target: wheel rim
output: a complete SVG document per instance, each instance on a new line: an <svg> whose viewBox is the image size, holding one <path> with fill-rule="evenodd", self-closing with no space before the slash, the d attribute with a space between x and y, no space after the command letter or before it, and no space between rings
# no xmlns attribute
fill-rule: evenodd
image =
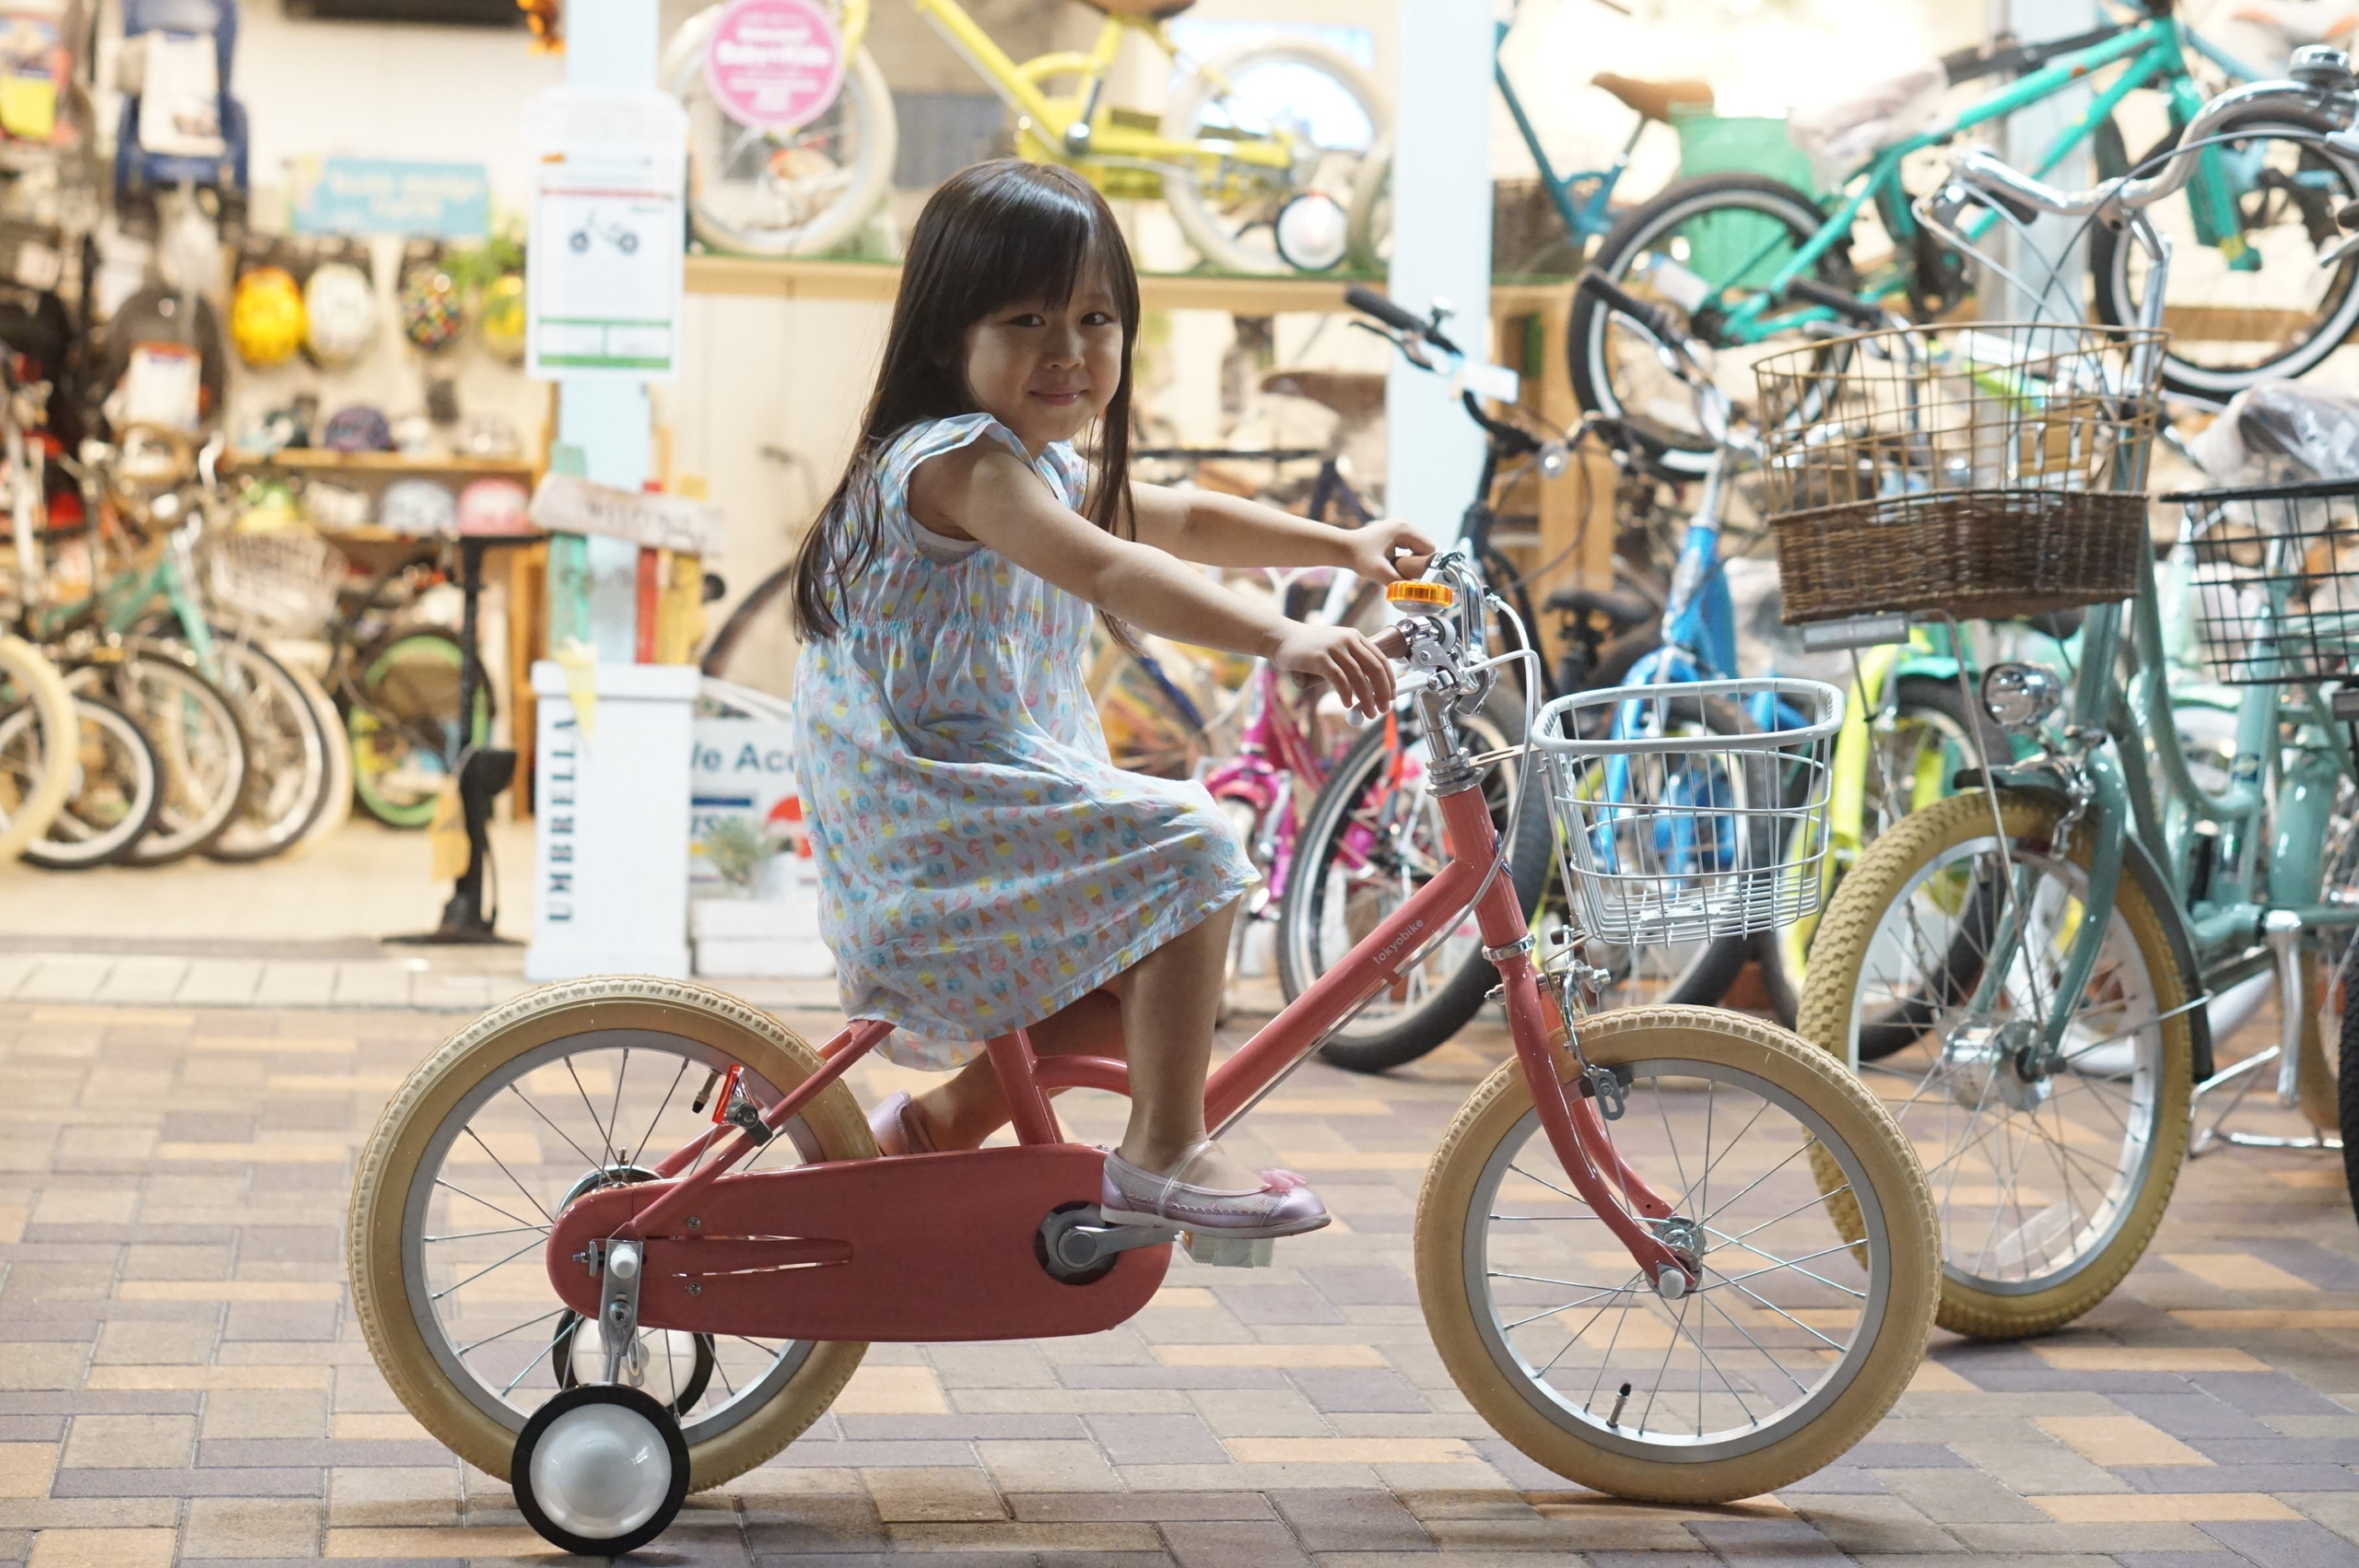
<svg viewBox="0 0 2359 1568"><path fill-rule="evenodd" d="M713 99L706 85L701 47L685 52L672 83L688 118L692 214L700 235L724 247L768 254L798 253L857 220L848 206L863 202L863 159L874 155L864 114L865 88L856 60L834 102L816 119L792 131L773 132L741 124Z"/></svg>
<svg viewBox="0 0 2359 1568"><path fill-rule="evenodd" d="M153 833L134 850L135 858L148 854L167 856L206 841L223 826L241 804L246 774L245 742L228 700L195 673L160 660L141 658L118 667L108 685L110 693L147 737L158 763L160 802Z"/></svg>
<svg viewBox="0 0 2359 1568"><path fill-rule="evenodd" d="M1643 1460L1701 1464L1756 1451L1809 1425L1848 1387L1876 1343L1887 1311L1893 1261L1880 1199L1853 1151L1812 1107L1784 1087L1743 1070L1684 1058L1630 1063L1626 1113L1611 1127L1617 1153L1699 1228L1698 1286L1676 1304L1643 1284L1636 1263L1566 1182L1534 1110L1527 1110L1494 1149L1470 1195L1462 1246L1463 1276L1478 1332L1496 1367L1531 1408L1590 1445ZM1831 1153L1865 1223L1856 1244L1837 1231L1806 1155L1814 1146Z"/></svg>
<svg viewBox="0 0 2359 1568"><path fill-rule="evenodd" d="M253 779L244 803L216 848L237 853L264 854L295 840L318 813L324 790L327 750L310 703L300 689L257 649L241 643L219 645L224 691L238 707L246 729L249 771Z"/></svg>
<svg viewBox="0 0 2359 1568"><path fill-rule="evenodd" d="M437 1126L421 1153L405 1199L402 1240L404 1285L420 1339L454 1387L482 1412L514 1432L562 1385L552 1353L572 1339L573 1317L547 1281L541 1246L569 1192L647 1176L646 1165L710 1127L710 1107L693 1108L699 1083L738 1063L724 1051L677 1036L636 1030L607 1030L557 1039L503 1062L469 1089ZM666 1356L672 1364L643 1381L696 1396L677 1415L690 1445L718 1437L759 1410L804 1364L813 1342L718 1336L708 1386L695 1389L694 1368L677 1363L682 1336L641 1330L642 1365ZM820 1156L815 1138L800 1117L737 1170L774 1170ZM780 1092L747 1066L742 1086L757 1104L775 1103Z"/></svg>
<svg viewBox="0 0 2359 1568"><path fill-rule="evenodd" d="M2021 891L2007 898L1996 838L1986 837L1950 847L1919 869L1889 907L1868 947L1854 996L1851 1035L1855 1051L1870 1028L1901 1037L1860 1071L1920 1153L1942 1223L1945 1275L1990 1294L2026 1294L2053 1288L2100 1258L2128 1219L2150 1174L2161 1097L2162 1038L2156 987L2119 908L2111 911L2098 961L2065 1037L2060 1060L2046 1060L2039 1043L2072 934L2083 918L2084 872L2036 842L2017 838L2012 848ZM1990 994L1979 994L1989 954L2008 919L2020 919L2027 936Z"/></svg>
<svg viewBox="0 0 2359 1568"><path fill-rule="evenodd" d="M74 864L95 863L111 857L137 834L152 810L156 780L152 755L130 720L87 699L76 699L80 736L71 765L73 778L65 804L29 851L35 859ZM0 773L16 779L28 768L38 774L42 740L38 718L28 707L0 719Z"/></svg>

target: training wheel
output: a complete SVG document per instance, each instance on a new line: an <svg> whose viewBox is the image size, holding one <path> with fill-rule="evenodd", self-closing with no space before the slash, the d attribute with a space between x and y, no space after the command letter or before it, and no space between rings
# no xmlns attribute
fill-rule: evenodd
<svg viewBox="0 0 2359 1568"><path fill-rule="evenodd" d="M598 1383L568 1388L543 1404L527 1422L515 1445L511 1475L518 1507L537 1534L564 1551L579 1555L615 1557L646 1545L669 1527L686 1498L689 1471L687 1450L678 1422L663 1406L638 1388Z"/></svg>

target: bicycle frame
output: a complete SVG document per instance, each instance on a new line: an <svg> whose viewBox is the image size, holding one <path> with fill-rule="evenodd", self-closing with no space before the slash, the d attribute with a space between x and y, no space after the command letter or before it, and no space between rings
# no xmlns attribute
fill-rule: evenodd
<svg viewBox="0 0 2359 1568"><path fill-rule="evenodd" d="M1168 58L1177 59L1180 53L1159 20L1109 14L1090 51L1051 53L1018 64L955 0L912 0L918 11L1018 114L1029 119L1042 145L1066 162L1105 161L1160 164L1231 162L1285 174L1293 168L1295 153L1289 138L1180 141L1125 123L1103 101L1105 86L1127 34L1139 32ZM1050 98L1039 84L1062 74L1079 78L1071 99Z"/></svg>
<svg viewBox="0 0 2359 1568"><path fill-rule="evenodd" d="M872 1221L858 1195L886 1182L956 1193L1003 1237L1031 1231L1061 1181L1096 1173L1097 1153L1063 1139L1048 1091L1079 1087L1127 1094L1128 1066L1113 1056L1036 1057L1023 1029L987 1041L988 1059L1011 1107L1019 1146L729 1175L891 1033L889 1024L851 1023L823 1047L819 1069L746 1123L725 1123L673 1151L653 1167L657 1180L591 1194L565 1211L546 1248L550 1279L562 1297L598 1311L598 1283L577 1261L578 1249L628 1241L650 1247L637 1316L642 1327L698 1329L760 1320L762 1331L840 1338L953 1340L1085 1331L1072 1325L1107 1326L1079 1293L1046 1322L1032 1310L1046 1278L1030 1246L968 1248L957 1293L916 1292L885 1240L863 1268L869 1230L909 1229L907 1213L877 1200ZM1695 1279L1645 1222L1670 1217L1671 1205L1619 1159L1583 1078L1563 1081L1568 1024L1531 958L1532 944L1510 877L1493 873L1500 842L1477 780L1438 796L1451 858L1438 873L1210 1075L1205 1090L1205 1124L1216 1133L1233 1125L1364 1002L1397 979L1433 932L1451 929L1471 907L1500 976L1514 1047L1553 1150L1572 1185L1649 1279ZM1129 1290L1108 1296L1120 1322L1143 1303L1162 1269L1143 1259L1131 1267ZM698 1283L661 1261L665 1253L720 1260L733 1271ZM742 1240L698 1241L701 1215L731 1212ZM845 1236L794 1204L797 1192L811 1192ZM1023 1313L977 1313L975 1303L1000 1298L1024 1304ZM1425 696L1428 732L1443 733L1448 715ZM1021 1179L985 1185L987 1168ZM757 1302L734 1280L757 1281Z"/></svg>
<svg viewBox="0 0 2359 1568"><path fill-rule="evenodd" d="M1721 331L1731 342L1758 342L1812 322L1837 319L1823 305L1787 309L1779 303L1789 285L1813 275L1818 263L1848 236L1861 211L1872 201L1894 240L1895 258L1907 256L1919 228L1900 176L1906 158L2062 91L2105 67L2121 63L2125 67L2028 167L2036 177L2045 177L2088 138L2130 92L2157 85L2165 94L2171 124L2182 127L2202 107L2205 96L2188 75L2186 52L2200 45L2171 14L2134 24L2111 39L2054 58L2011 86L1882 151L1846 181L1844 197L1820 228L1760 285L1727 310ZM2236 193L2219 147L2202 149L2189 193L2200 239L2227 252L2231 267L2250 271L2259 265L2258 254L2239 248ZM1861 298L1877 301L1906 290L1908 274L1905 260L1861 289ZM1738 279L1753 274L1779 241L1775 240L1731 275ZM2228 57L2205 45L2200 52L2235 70ZM1985 214L1967 232L1978 237L1991 220Z"/></svg>
<svg viewBox="0 0 2359 1568"><path fill-rule="evenodd" d="M1642 116L1634 116L1636 122L1611 166L1602 170L1577 170L1558 174L1497 53L1512 25L1504 20L1496 26L1494 79L1534 164L1543 186L1578 251L1585 250L1587 241L1604 233L1611 226L1610 201L1649 122Z"/></svg>

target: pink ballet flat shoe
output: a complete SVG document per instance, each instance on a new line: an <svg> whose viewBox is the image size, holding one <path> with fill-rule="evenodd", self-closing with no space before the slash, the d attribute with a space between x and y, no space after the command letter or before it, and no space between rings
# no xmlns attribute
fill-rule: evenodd
<svg viewBox="0 0 2359 1568"><path fill-rule="evenodd" d="M1262 1172L1263 1185L1252 1189L1219 1189L1187 1184L1179 1177L1212 1141L1207 1140L1193 1146L1169 1175L1143 1170L1111 1151L1106 1155L1101 1190L1101 1217L1109 1224L1165 1225L1241 1239L1273 1238L1305 1233L1326 1225L1331 1220L1322 1203L1299 1175L1284 1171Z"/></svg>
<svg viewBox="0 0 2359 1568"><path fill-rule="evenodd" d="M897 1092L875 1106L869 1116L870 1129L881 1154L887 1156L938 1153L920 1110L908 1094Z"/></svg>

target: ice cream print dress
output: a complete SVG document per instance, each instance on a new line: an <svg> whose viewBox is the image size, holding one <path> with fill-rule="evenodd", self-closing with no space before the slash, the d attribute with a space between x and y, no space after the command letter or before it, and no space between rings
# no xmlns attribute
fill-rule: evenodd
<svg viewBox="0 0 2359 1568"><path fill-rule="evenodd" d="M874 560L844 590L842 630L804 649L795 681L796 766L819 872L821 931L834 952L846 1016L896 1024L883 1049L901 1064L947 1070L977 1053L980 1040L1036 1023L1123 971L1238 895L1251 873L1230 827L1201 786L1134 775L1113 766L1085 682L1093 606L979 544L931 533L907 509L909 479L926 460L979 441L997 441L1028 462L1064 506L1080 506L1087 471L1070 444L1050 445L1036 462L1006 427L980 414L919 424L898 434L882 454L874 497L883 509Z"/></svg>

